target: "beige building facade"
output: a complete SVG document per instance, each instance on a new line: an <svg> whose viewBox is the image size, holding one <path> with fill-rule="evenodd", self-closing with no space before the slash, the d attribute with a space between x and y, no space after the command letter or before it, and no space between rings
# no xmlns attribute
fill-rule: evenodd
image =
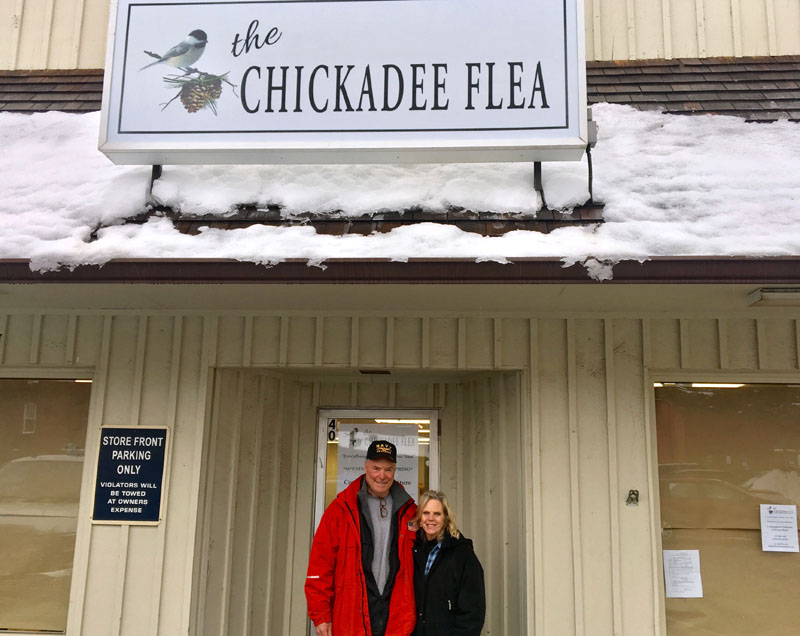
<svg viewBox="0 0 800 636"><path fill-rule="evenodd" d="M800 315L797 306L753 304L756 285L594 284L560 285L3 285L0 289L0 379L92 379L66 633L72 635L195 635L306 634L303 586L313 525L319 410L324 409L435 409L439 420L440 486L454 498L464 532L473 539L486 571L488 611L485 634L573 635L667 635L665 612L654 384L666 382L716 382L800 384ZM101 426L165 426L170 431L162 522L155 526L93 525L89 519ZM638 506L628 501L631 489L639 492Z"/></svg>
<svg viewBox="0 0 800 636"><path fill-rule="evenodd" d="M689 0L685 2L670 0L586 0L584 8L586 28L586 60L622 60L793 55L800 54L800 4L794 0ZM1 0L0 11L5 20L0 24L0 69L95 69L104 67L109 0Z"/></svg>

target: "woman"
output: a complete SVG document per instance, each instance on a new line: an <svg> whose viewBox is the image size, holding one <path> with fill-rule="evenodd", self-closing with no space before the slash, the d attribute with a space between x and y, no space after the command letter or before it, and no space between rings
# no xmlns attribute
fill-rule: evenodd
<svg viewBox="0 0 800 636"><path fill-rule="evenodd" d="M485 598L483 570L473 550L472 542L461 535L457 528L452 510L445 495L441 492L427 491L421 497L415 521L419 527L414 548L414 580L417 620L414 636L479 636L484 623L485 611Z"/></svg>

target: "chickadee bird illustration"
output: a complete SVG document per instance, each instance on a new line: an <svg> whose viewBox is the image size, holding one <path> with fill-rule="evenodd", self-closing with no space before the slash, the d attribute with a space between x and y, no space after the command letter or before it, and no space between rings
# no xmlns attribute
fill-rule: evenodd
<svg viewBox="0 0 800 636"><path fill-rule="evenodd" d="M184 40L170 49L160 57L152 53L146 52L154 57L159 57L156 61L144 66L139 70L143 70L160 63L165 63L178 68L186 68L197 62L204 52L207 41L207 34L202 30L198 29L192 31Z"/></svg>

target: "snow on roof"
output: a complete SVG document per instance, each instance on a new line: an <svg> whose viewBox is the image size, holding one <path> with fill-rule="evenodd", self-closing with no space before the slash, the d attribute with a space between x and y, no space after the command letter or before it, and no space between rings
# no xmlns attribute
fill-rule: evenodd
<svg viewBox="0 0 800 636"><path fill-rule="evenodd" d="M144 210L150 170L147 166L115 166L96 150L100 113L77 115L53 112L31 115L0 113L0 259L29 259L34 270L103 263L116 258L226 258L270 264L291 258L319 263L332 258L463 258L500 261L525 257L557 258L568 264L580 262L598 279L610 276L609 264L623 260L643 260L656 256L800 256L800 124L784 121L760 125L725 116L688 117L637 111L625 106L603 104L593 106L600 136L593 154L595 199L606 204L602 226L560 228L548 234L519 230L497 237L482 236L443 224L410 224L382 234L333 236L316 234L314 228L253 226L239 229L207 229L194 236L179 233L167 218L154 218L141 225L121 223ZM534 213L540 206L533 184L531 164L489 164L326 166L167 166L152 192L162 203L185 212L223 214L239 203L278 204L285 215L307 212L351 215L421 206L432 210L455 206L481 211ZM546 163L543 168L545 191L550 207L569 208L588 198L586 160L580 163Z"/></svg>

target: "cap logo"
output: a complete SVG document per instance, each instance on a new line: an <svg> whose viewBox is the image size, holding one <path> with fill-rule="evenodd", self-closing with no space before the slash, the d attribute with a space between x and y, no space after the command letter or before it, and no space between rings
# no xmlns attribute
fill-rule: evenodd
<svg viewBox="0 0 800 636"><path fill-rule="evenodd" d="M380 453L391 454L392 450L390 446L386 444L381 443L377 443L379 444L376 444L376 452Z"/></svg>

